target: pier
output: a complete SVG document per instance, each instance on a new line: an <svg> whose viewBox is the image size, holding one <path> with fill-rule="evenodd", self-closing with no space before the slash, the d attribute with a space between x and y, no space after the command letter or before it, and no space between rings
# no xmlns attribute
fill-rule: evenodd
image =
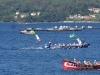
<svg viewBox="0 0 100 75"><path fill-rule="evenodd" d="M54 26L56 27L46 28L47 29L39 28L35 28L34 31L76 31L89 30L93 30L100 29L100 28L93 28L92 26L88 26L87 28L83 26L81 27L76 27L78 26L73 27L67 26L59 26L61 27Z"/></svg>
<svg viewBox="0 0 100 75"><path fill-rule="evenodd" d="M56 26L54 27L48 28L42 29L44 28L30 28L24 29L20 29L21 32L26 31L32 31L30 30L39 31L76 31L89 30L95 30L100 29L100 28L93 28L92 26L84 27L85 26L79 27L75 26L75 27L66 26L62 26L58 27Z"/></svg>
<svg viewBox="0 0 100 75"><path fill-rule="evenodd" d="M72 27L68 26L61 26L59 27L55 26L55 27L43 29L44 28L37 28L33 30L35 31L82 31L83 28Z"/></svg>

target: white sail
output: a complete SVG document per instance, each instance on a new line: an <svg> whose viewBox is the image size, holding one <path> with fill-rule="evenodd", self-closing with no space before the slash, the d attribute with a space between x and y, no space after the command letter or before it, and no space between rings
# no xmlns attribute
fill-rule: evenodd
<svg viewBox="0 0 100 75"><path fill-rule="evenodd" d="M78 38L77 39L78 43L81 44L82 44L81 40Z"/></svg>

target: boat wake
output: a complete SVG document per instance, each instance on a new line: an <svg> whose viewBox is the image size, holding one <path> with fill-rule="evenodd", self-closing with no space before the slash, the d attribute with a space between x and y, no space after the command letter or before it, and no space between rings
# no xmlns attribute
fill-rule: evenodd
<svg viewBox="0 0 100 75"><path fill-rule="evenodd" d="M26 47L22 48L19 49L23 50L42 50L44 48L42 47Z"/></svg>

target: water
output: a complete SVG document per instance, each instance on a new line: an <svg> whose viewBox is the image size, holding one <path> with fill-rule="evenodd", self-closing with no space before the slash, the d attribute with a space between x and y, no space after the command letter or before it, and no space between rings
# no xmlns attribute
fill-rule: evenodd
<svg viewBox="0 0 100 75"><path fill-rule="evenodd" d="M76 71L72 70L64 71L62 69L62 59L65 58L72 60L75 58L79 61L83 62L85 60L92 62L92 64L95 59L99 61L100 61L100 50L99 52L100 46L100 30L92 30L74 31L74 32L76 35L78 37L84 41L88 41L91 44L89 48L73 49L65 49L67 50L59 49L52 49L54 50L49 49L45 49L44 46L46 43L50 41L54 43L72 43L76 40L74 38L70 39L69 36L73 31L61 31L49 32L43 31L45 32L40 31L36 31L36 32L39 36L41 38L41 42L37 42L37 41L34 35L29 35L21 34L19 33L19 29L24 29L32 27L33 28L44 28L63 25L72 26L74 26L73 27L77 25L78 27L91 25L91 26L100 28L100 23L5 23L1 22L0 25L0 75L99 75L100 73L100 71L98 70L94 70Z"/></svg>

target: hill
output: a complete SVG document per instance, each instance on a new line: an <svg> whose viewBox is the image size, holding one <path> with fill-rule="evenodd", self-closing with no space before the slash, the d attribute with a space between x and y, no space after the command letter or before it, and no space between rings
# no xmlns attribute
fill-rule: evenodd
<svg viewBox="0 0 100 75"><path fill-rule="evenodd" d="M92 13L94 12L90 12L88 9L88 8L97 7L95 8L100 8L100 0L91 0L93 1L89 0L1 0L0 3L0 21L6 21L6 22L10 21L14 21L29 22L56 22L66 20L66 16L67 17L70 15L79 14L83 15L87 15L91 13ZM18 14L15 13L18 12ZM38 11L39 13L39 14L37 13Z"/></svg>

